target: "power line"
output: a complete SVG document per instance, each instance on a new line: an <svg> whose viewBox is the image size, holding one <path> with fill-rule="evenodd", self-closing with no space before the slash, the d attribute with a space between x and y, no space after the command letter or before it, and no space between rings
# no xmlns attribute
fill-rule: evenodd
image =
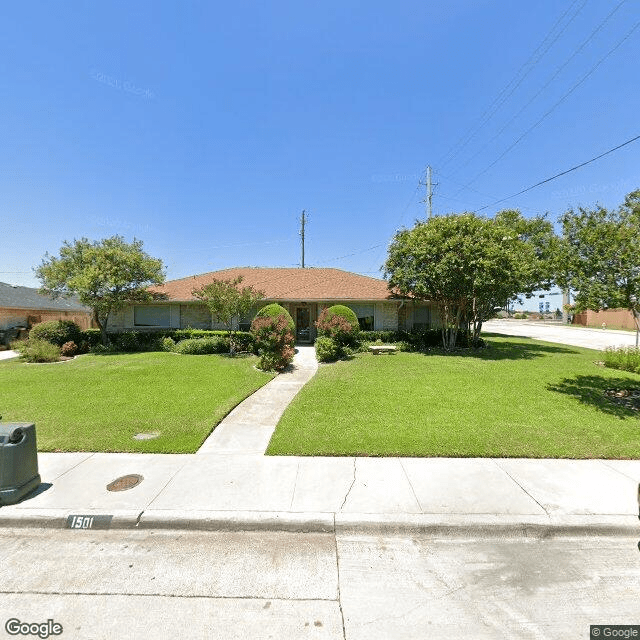
<svg viewBox="0 0 640 640"><path fill-rule="evenodd" d="M337 257L316 263L320 265L340 260L367 252L381 247L386 245L386 243L381 243L368 248L357 251L343 256Z"/></svg>
<svg viewBox="0 0 640 640"><path fill-rule="evenodd" d="M470 186L463 190L471 191L487 198L496 199L496 196L489 194L485 192ZM465 200L461 200L457 197L463 189L459 189L453 196L447 196L440 194L439 197L460 202L466 202ZM461 187L464 187L464 184L448 176L440 174L440 177L445 180L449 181ZM518 208L531 211L535 211L536 210L530 207L522 206Z"/></svg>
<svg viewBox="0 0 640 640"><path fill-rule="evenodd" d="M546 47L542 53L536 58L538 52L552 35L558 26L564 19L579 0L573 0L565 12L561 15L542 41L524 64L520 68L512 79L499 93L480 118L476 124L472 126L444 157L440 164L443 168L452 161L513 94L553 45L563 34L571 23L583 9L587 0L583 0L582 3L561 30ZM518 81L518 77L527 66L530 67ZM509 91L506 97L504 94ZM515 84L511 89L513 82Z"/></svg>
<svg viewBox="0 0 640 640"><path fill-rule="evenodd" d="M480 149L461 165L456 168L455 173L467 166L479 155L511 125L532 103L537 98L541 95L544 91L597 34L627 0L621 0L618 5L614 8L569 57L565 61L555 72L549 79L518 112L509 119L495 135L482 145Z"/></svg>
<svg viewBox="0 0 640 640"><path fill-rule="evenodd" d="M596 71L598 67L620 47L634 32L640 25L640 20L632 28L620 41L601 58L598 61L580 80L573 85L570 90L566 93L540 118L507 148L503 152L500 156L468 182L465 188L470 185L494 166L525 137L536 128L567 98Z"/></svg>
<svg viewBox="0 0 640 640"><path fill-rule="evenodd" d="M516 193L506 197L475 210L478 212L525 193L531 190L587 165L603 157L640 139L640 135L638 135L621 144L593 158L552 176Z"/></svg>
<svg viewBox="0 0 640 640"><path fill-rule="evenodd" d="M404 217L412 204L414 203L416 196L419 190L422 185L419 180L415 189L406 205L399 216L396 228L399 228L402 223L403 223ZM382 252L377 254L375 262L380 262L382 256ZM378 246L385 246L386 243L383 244Z"/></svg>

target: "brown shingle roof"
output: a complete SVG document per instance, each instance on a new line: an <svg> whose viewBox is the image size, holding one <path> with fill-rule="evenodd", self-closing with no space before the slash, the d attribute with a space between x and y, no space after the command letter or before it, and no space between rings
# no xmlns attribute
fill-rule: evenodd
<svg viewBox="0 0 640 640"><path fill-rule="evenodd" d="M222 280L233 280L239 276L243 277L242 286L251 286L265 293L265 298L269 300L303 300L307 301L360 300L386 300L395 297L389 292L386 281L332 268L273 268L243 267L222 270L166 282L164 285L152 288L152 290L167 296L169 300L182 301L196 300L192 294L193 288L199 288L215 279Z"/></svg>

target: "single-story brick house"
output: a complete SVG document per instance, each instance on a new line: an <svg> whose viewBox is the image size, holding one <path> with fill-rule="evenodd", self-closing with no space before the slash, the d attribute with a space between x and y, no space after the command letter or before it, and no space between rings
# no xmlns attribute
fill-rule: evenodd
<svg viewBox="0 0 640 640"><path fill-rule="evenodd" d="M38 323L53 320L72 320L84 329L92 326L92 318L90 310L79 303L76 299L62 298L53 299L39 294L38 289L8 284L0 282L0 330L5 330L20 326L29 328Z"/></svg>
<svg viewBox="0 0 640 640"><path fill-rule="evenodd" d="M432 313L431 305L395 295L389 291L386 281L333 268L270 268L245 267L227 269L170 281L151 290L164 295L166 299L148 304L135 304L111 316L107 327L111 331L181 328L222 329L213 319L206 306L192 295L192 289L201 287L214 279L233 280L242 275L242 286L251 286L266 293L264 302L260 307L273 302L280 304L288 310L295 322L297 342L312 342L316 335L314 323L324 308L337 304L344 304L355 312L363 329L382 330L429 328L437 321L437 314ZM238 319L237 328L248 330L255 311L247 317Z"/></svg>

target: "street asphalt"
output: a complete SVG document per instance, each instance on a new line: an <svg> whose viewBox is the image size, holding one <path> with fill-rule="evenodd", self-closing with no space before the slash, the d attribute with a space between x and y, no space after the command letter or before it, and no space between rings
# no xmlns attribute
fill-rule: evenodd
<svg viewBox="0 0 640 640"><path fill-rule="evenodd" d="M38 458L42 483L37 491L18 504L0 507L0 527L44 527L63 528L83 522L85 526L140 529L190 529L213 531L268 531L358 533L434 533L440 535L633 535L638 533L640 460L469 459L336 457L330 458L264 456L264 451L278 419L295 394L313 376L317 368L313 347L299 347L291 370L279 376L241 404L222 422L195 455L80 453L39 453ZM107 491L107 485L118 477L137 473L144 479L134 488L118 492ZM572 344L581 331L556 326L566 344ZM488 322L487 332L498 328Z"/></svg>

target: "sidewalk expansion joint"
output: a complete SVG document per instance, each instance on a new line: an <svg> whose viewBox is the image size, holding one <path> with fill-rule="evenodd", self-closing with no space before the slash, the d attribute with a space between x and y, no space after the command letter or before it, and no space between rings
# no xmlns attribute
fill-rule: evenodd
<svg viewBox="0 0 640 640"><path fill-rule="evenodd" d="M511 479L514 483L542 509L547 517L551 519L551 515L544 506L515 479L509 472L501 467L495 459L491 458L492 462Z"/></svg>
<svg viewBox="0 0 640 640"><path fill-rule="evenodd" d="M334 537L336 560L336 592L342 627L343 640L346 640L346 633L345 618L342 605L340 587L340 578L339 553L337 535L335 532L335 513L334 515ZM354 470L354 481L355 479L355 468ZM355 463L355 457L354 459L354 465Z"/></svg>
<svg viewBox="0 0 640 640"><path fill-rule="evenodd" d="M411 489L413 495L417 505L421 513L424 513L424 510L420 502L413 486L405 468L402 460L400 458L400 465L402 469L408 484Z"/></svg>
<svg viewBox="0 0 640 640"><path fill-rule="evenodd" d="M300 461L298 461L297 464L296 471L296 475L294 481L294 486L293 488L291 500L289 508L290 511L293 511L293 502L294 504L296 490L300 467Z"/></svg>
<svg viewBox="0 0 640 640"><path fill-rule="evenodd" d="M346 493L343 501L338 511L342 511L346 504L348 498L355 484L356 478L356 468L357 458L353 457L353 478L350 486Z"/></svg>

